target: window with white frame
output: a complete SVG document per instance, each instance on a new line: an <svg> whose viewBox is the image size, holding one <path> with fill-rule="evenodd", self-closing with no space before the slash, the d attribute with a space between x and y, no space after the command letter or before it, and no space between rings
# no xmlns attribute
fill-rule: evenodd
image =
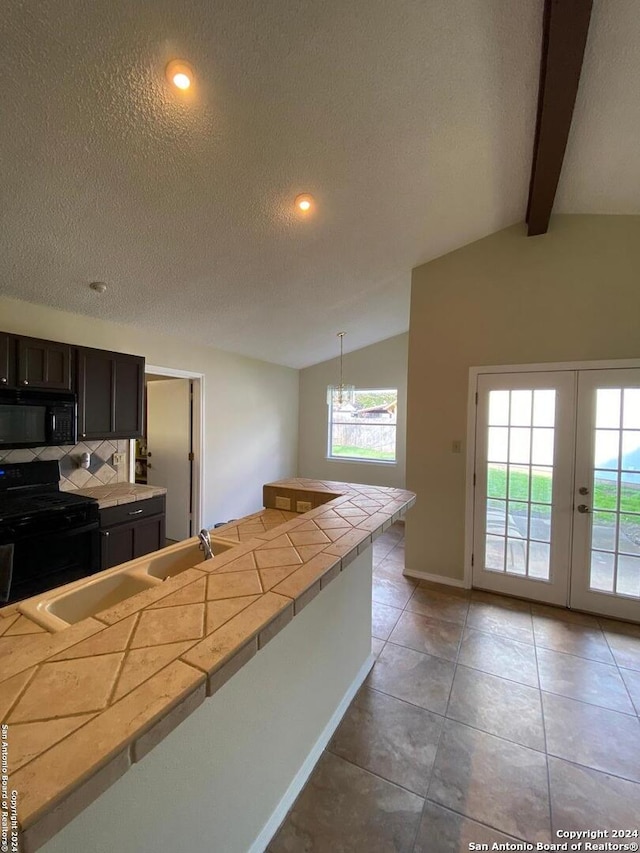
<svg viewBox="0 0 640 853"><path fill-rule="evenodd" d="M353 460L386 463L395 463L396 456L397 389L355 389L354 404L348 403L341 406L331 401L329 405L328 432L328 457L332 459Z"/></svg>

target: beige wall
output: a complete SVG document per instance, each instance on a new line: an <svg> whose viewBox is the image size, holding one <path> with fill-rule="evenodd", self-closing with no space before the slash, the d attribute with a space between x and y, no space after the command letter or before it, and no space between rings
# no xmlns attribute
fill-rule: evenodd
<svg viewBox="0 0 640 853"><path fill-rule="evenodd" d="M142 355L153 365L197 372L205 374L205 494L203 521L208 525L250 513L262 507L262 483L296 474L297 446L298 371L195 344L189 341L134 327L98 320L16 300L0 297L0 329L32 336Z"/></svg>
<svg viewBox="0 0 640 853"><path fill-rule="evenodd" d="M397 445L397 461L395 465L364 462L348 462L327 459L328 406L326 402L327 386L338 382L339 360L335 358L300 371L299 451L298 462L298 476L404 488L405 480L406 401L408 334L403 334L347 354L344 358L344 381L359 388L398 388Z"/></svg>
<svg viewBox="0 0 640 853"><path fill-rule="evenodd" d="M407 487L419 497L407 520L406 558L409 569L461 579L463 574L465 483L465 445L461 455L451 453L451 441L466 438L468 376L469 366L630 358L640 357L640 216L555 216L548 235L527 239L523 225L511 227L413 270L409 350L408 389Z"/></svg>

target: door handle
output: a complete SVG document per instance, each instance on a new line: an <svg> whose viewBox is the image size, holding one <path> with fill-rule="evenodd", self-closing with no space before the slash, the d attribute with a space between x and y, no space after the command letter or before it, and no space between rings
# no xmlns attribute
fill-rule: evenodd
<svg viewBox="0 0 640 853"><path fill-rule="evenodd" d="M591 511L589 507L585 504L579 504L577 508L579 513L586 514L591 512Z"/></svg>

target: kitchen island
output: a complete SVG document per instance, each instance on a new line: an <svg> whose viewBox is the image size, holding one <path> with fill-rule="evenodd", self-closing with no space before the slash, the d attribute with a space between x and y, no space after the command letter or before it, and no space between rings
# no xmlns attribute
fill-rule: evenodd
<svg viewBox="0 0 640 853"><path fill-rule="evenodd" d="M414 495L403 490L304 480L289 480L264 486L265 511L214 531L231 546L212 560L195 564L160 584L55 633L48 633L12 606L0 618L0 716L7 725L9 790L16 789L23 850L150 850L181 845L192 851L262 851L290 806L374 660L370 654L371 542L414 503Z"/></svg>

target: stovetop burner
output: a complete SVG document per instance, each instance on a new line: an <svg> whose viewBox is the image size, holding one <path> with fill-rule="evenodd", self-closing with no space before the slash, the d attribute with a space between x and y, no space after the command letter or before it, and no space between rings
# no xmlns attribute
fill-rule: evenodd
<svg viewBox="0 0 640 853"><path fill-rule="evenodd" d="M27 463L0 464L0 522L9 519L24 518L83 506L96 502L91 498L59 491L59 465L57 461L35 461Z"/></svg>
<svg viewBox="0 0 640 853"><path fill-rule="evenodd" d="M0 495L0 520L19 517L29 516L39 513L55 511L73 508L94 502L92 498L59 492L57 493L32 493L20 496L11 494Z"/></svg>

